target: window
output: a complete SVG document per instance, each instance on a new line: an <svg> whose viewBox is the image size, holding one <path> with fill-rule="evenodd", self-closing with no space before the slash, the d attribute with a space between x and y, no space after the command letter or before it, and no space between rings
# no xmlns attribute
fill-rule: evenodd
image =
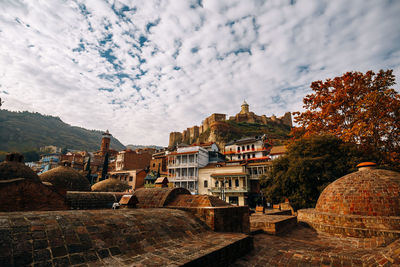
<svg viewBox="0 0 400 267"><path fill-rule="evenodd" d="M232 181L230 179L229 181L228 184L229 182L229 187L232 187Z"/></svg>
<svg viewBox="0 0 400 267"><path fill-rule="evenodd" d="M133 177L131 175L129 178L129 181L133 181Z"/></svg>
<svg viewBox="0 0 400 267"><path fill-rule="evenodd" d="M251 149L250 148L249 144L248 146L247 144L247 150Z"/></svg>
<svg viewBox="0 0 400 267"><path fill-rule="evenodd" d="M235 187L239 187L239 179L236 179L235 182Z"/></svg>
<svg viewBox="0 0 400 267"><path fill-rule="evenodd" d="M153 167L155 167L155 163L153 163Z"/></svg>
<svg viewBox="0 0 400 267"><path fill-rule="evenodd" d="M253 143L251 147L253 151L255 148L254 144Z"/></svg>
<svg viewBox="0 0 400 267"><path fill-rule="evenodd" d="M241 159L241 155L238 155L238 159Z"/></svg>
<svg viewBox="0 0 400 267"><path fill-rule="evenodd" d="M237 152L240 152L240 147L237 147Z"/></svg>
<svg viewBox="0 0 400 267"><path fill-rule="evenodd" d="M215 187L218 187L218 181L215 181Z"/></svg>
<svg viewBox="0 0 400 267"><path fill-rule="evenodd" d="M252 157L255 158L255 154L253 154Z"/></svg>
<svg viewBox="0 0 400 267"><path fill-rule="evenodd" d="M231 204L238 205L238 197L236 196L230 196L229 199L229 203Z"/></svg>
<svg viewBox="0 0 400 267"><path fill-rule="evenodd" d="M245 146L242 146L242 150L244 151L245 150Z"/></svg>
<svg viewBox="0 0 400 267"><path fill-rule="evenodd" d="M204 188L207 188L208 186L208 181L206 179L204 182Z"/></svg>

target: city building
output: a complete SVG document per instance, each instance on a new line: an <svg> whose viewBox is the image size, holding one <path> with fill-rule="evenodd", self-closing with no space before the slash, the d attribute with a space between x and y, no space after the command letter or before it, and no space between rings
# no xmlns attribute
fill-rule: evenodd
<svg viewBox="0 0 400 267"><path fill-rule="evenodd" d="M130 187L129 190L132 191L136 190L140 188L144 187L144 180L147 174L145 170L141 169L138 169L134 170L125 170L109 172L109 177L117 179L121 181L123 181L127 182Z"/></svg>
<svg viewBox="0 0 400 267"><path fill-rule="evenodd" d="M159 173L166 176L168 175L167 162L167 154L169 153L167 150L163 149L161 150L157 150L154 154L153 152L152 157L150 161L150 172L161 172Z"/></svg>
<svg viewBox="0 0 400 267"><path fill-rule="evenodd" d="M220 163L211 163L204 167L199 169L199 194L206 194L215 196L229 203L242 206L248 204L248 194L250 190L250 185L249 176L246 170L246 164L238 162L222 162Z"/></svg>
<svg viewBox="0 0 400 267"><path fill-rule="evenodd" d="M268 153L269 155L269 145L266 136L247 137L229 142L225 146L224 153L228 159L228 160L232 161L239 160L269 160Z"/></svg>
<svg viewBox="0 0 400 267"><path fill-rule="evenodd" d="M143 169L149 168L151 159L152 159L152 155L155 151L155 149L150 148L147 148L143 149L138 149L134 151L129 149L121 151L117 154L115 162L115 171Z"/></svg>
<svg viewBox="0 0 400 267"><path fill-rule="evenodd" d="M287 152L286 146L273 146L271 149L269 156L270 156L271 160L273 160L282 156L286 154Z"/></svg>
<svg viewBox="0 0 400 267"><path fill-rule="evenodd" d="M203 167L207 165L209 161L209 155L208 151L204 148L200 146L188 146L178 148L176 152L173 152L168 155L168 180L173 183L175 187L182 187L187 189L193 194L198 194L198 174L199 168Z"/></svg>

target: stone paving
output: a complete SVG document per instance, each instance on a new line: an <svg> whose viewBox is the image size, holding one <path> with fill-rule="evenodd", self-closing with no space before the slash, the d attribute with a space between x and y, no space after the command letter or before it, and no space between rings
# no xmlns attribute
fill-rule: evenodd
<svg viewBox="0 0 400 267"><path fill-rule="evenodd" d="M279 236L264 234L258 234L254 236L254 250L245 256L235 261L234 266L335 266L400 266L400 239L385 247L376 248L375 250L357 248L357 238L347 238L343 239L330 236L326 234L319 234L312 229L304 226L298 225L291 231Z"/></svg>

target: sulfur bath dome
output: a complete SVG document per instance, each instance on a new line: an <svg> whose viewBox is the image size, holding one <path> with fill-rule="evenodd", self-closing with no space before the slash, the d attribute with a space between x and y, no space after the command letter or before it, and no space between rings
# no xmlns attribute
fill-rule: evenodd
<svg viewBox="0 0 400 267"><path fill-rule="evenodd" d="M112 178L110 178L96 183L91 187L92 191L99 192L124 192L128 189L130 188L130 187L127 182L118 180L119 179Z"/></svg>
<svg viewBox="0 0 400 267"><path fill-rule="evenodd" d="M360 170L342 177L332 183L325 188L318 199L315 210L316 212L332 213L340 215L382 216L400 216L400 173L381 169L364 168L360 168ZM369 167L364 162L364 165L360 164L359 167Z"/></svg>
<svg viewBox="0 0 400 267"><path fill-rule="evenodd" d="M88 180L82 175L77 171L70 167L64 166L60 166L43 173L39 176L42 182L46 182L50 183L57 188L62 189L68 191L90 191L90 185Z"/></svg>
<svg viewBox="0 0 400 267"><path fill-rule="evenodd" d="M40 182L40 180L37 174L30 168L23 163L23 157L21 154L17 153L9 153L11 154L7 154L5 161L0 163L0 180L11 180L17 178L24 178L31 181L36 182Z"/></svg>

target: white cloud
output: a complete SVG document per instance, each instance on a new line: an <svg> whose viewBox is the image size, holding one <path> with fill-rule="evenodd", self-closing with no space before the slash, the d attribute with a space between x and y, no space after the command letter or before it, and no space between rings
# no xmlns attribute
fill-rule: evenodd
<svg viewBox="0 0 400 267"><path fill-rule="evenodd" d="M365 71L370 69L393 68L400 78L400 33L397 28L399 23L400 4L395 1L322 1L298 0L294 6L288 1L275 0L267 1L219 1L207 0L199 1L173 0L135 1L131 0L117 1L58 1L14 1L2 1L0 9L0 97L5 100L4 108L15 110L29 110L59 116L68 123L92 129L108 129L124 143L167 145L169 132L182 130L199 123L207 116L215 112L233 115L238 112L244 98L257 114L281 115L286 111L301 110L303 96L308 93L311 81L333 77L352 70Z"/></svg>

